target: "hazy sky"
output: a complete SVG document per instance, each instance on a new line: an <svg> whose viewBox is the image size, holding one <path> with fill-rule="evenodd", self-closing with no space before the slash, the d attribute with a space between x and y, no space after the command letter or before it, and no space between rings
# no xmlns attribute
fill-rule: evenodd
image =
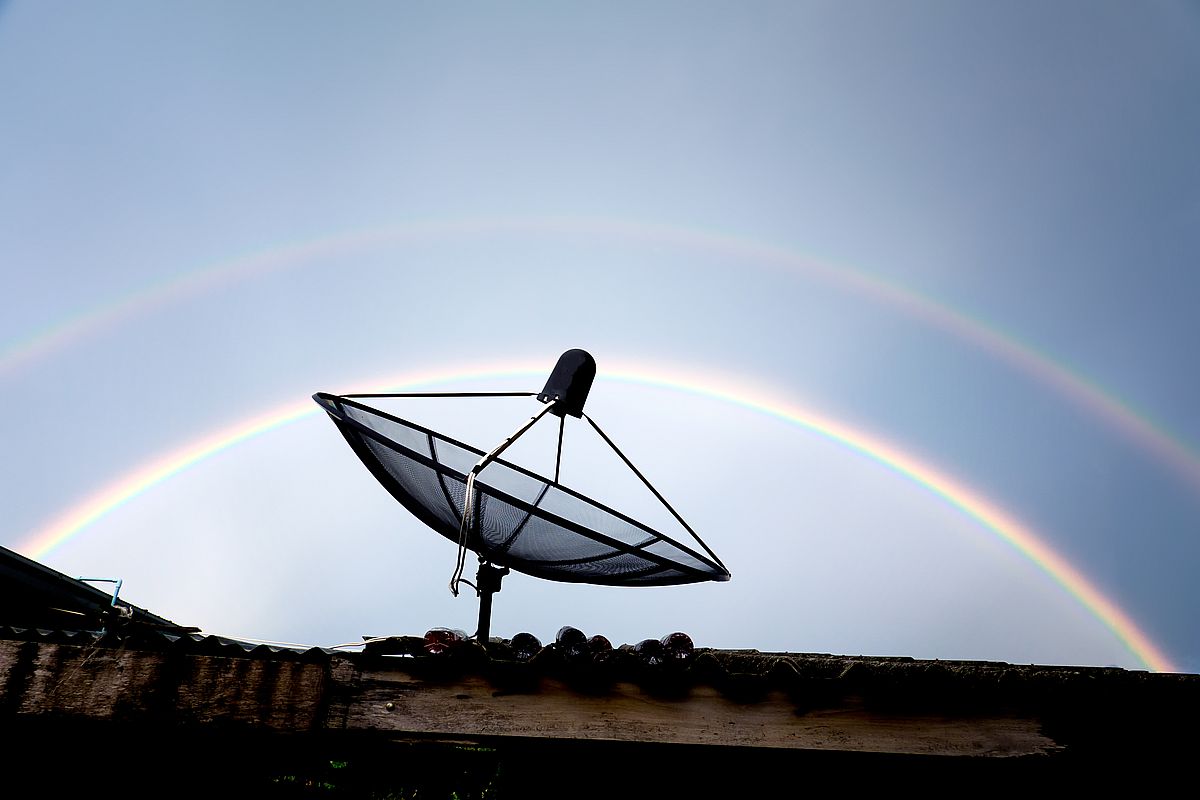
<svg viewBox="0 0 1200 800"><path fill-rule="evenodd" d="M1200 3L1086 2L485 3L143 2L0 4L0 375L10 403L0 426L0 544L20 549L58 514L176 448L323 391L356 392L398 375L469 374L479 364L544 364L544 372L447 382L430 388L538 390L562 350L584 347L600 365L588 409L731 569L731 582L679 588L605 589L510 576L496 599L493 633L532 632L546 640L564 623L625 643L684 629L702 646L1139 667L1136 655L1043 569L951 502L876 460L785 419L712 396L722 391L817 415L953 480L1030 530L1113 602L1181 669L1200 672L1200 418L1195 346L1200 337ZM209 632L325 645L443 625L474 630L475 599L448 595L454 545L421 527L371 479L329 421L315 414L226 449L139 494L43 557L67 573L122 577L127 600ZM533 400L394 402L388 409L490 448L539 407ZM564 482L642 515L656 511L580 425L568 428ZM616 368L689 378L690 392L621 379ZM513 453L542 469L553 440L549 433Z"/></svg>

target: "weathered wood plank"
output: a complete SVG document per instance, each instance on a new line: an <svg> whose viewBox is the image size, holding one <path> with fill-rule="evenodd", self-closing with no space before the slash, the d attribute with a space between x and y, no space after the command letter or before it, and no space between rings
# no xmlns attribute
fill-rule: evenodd
<svg viewBox="0 0 1200 800"><path fill-rule="evenodd" d="M799 713L784 693L771 693L754 704L735 703L708 686L693 687L684 698L658 698L629 683L616 683L602 696L582 693L559 681L545 678L533 693L504 693L482 678L465 676L451 683L424 681L402 672L362 674L360 684L348 694L343 722L348 729L451 736L500 736L847 751L928 755L1008 756L1049 753L1058 748L1041 732L1037 720L1003 716L959 718L929 715L887 715L870 711L850 701L835 709Z"/></svg>
<svg viewBox="0 0 1200 800"><path fill-rule="evenodd" d="M923 711L882 711L851 696L840 697L834 706L800 710L784 692L769 691L752 702L737 702L705 683L667 698L631 682L616 682L593 694L551 677L537 676L519 686L502 688L479 674L453 675L441 670L409 670L414 664L403 659L393 665L336 656L318 664L275 659L4 641L0 645L0 716L54 716L171 725L223 724L292 733L302 731L378 731L381 735L473 739L501 737L877 753L1006 757L1050 753L1058 748L1033 717L994 712L954 716Z"/></svg>

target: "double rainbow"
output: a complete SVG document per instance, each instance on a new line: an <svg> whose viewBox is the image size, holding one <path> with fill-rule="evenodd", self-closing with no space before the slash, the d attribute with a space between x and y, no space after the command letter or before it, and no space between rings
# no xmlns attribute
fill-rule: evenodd
<svg viewBox="0 0 1200 800"><path fill-rule="evenodd" d="M174 277L68 319L0 348L0 378L129 319L175 302L182 302L228 285L290 269L325 256L340 255L377 246L487 234L588 235L715 253L790 274L801 274L901 312L976 347L1080 407L1200 489L1200 457L1185 444L1117 397L1046 355L975 318L908 289L855 269L823 263L784 248L729 235L672 226L593 217L489 217L443 220L426 220L352 231L279 246L210 264Z"/></svg>
<svg viewBox="0 0 1200 800"><path fill-rule="evenodd" d="M684 392L733 404L796 425L858 453L898 473L953 506L1022 554L1061 586L1115 635L1136 659L1151 670L1166 672L1176 671L1169 659L1121 608L1026 525L966 485L907 454L881 438L785 400L763 389L745 390L745 384L714 373L686 374L669 367L643 363L620 365L599 375L599 380L619 381ZM17 549L38 560L65 542L150 489L221 451L319 412L308 398L264 412L216 431L144 463L75 505L29 535ZM363 382L364 391L400 391L470 379L544 375L545 365L505 363L454 367Z"/></svg>

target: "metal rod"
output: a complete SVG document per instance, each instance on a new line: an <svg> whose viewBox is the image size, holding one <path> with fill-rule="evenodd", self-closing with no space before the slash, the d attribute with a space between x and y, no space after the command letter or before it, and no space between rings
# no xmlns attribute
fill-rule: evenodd
<svg viewBox="0 0 1200 800"><path fill-rule="evenodd" d="M476 476L481 472L546 414L554 408L555 403L549 403L527 421L499 445L483 457L473 466L468 475L464 505L463 528L464 532L469 529L468 517L474 517L474 484ZM460 533L460 542L466 538Z"/></svg>
<svg viewBox="0 0 1200 800"><path fill-rule="evenodd" d="M714 561L724 569L727 569L718 557L684 520L670 504L654 487L648 480L600 428L591 417L584 413L582 415L600 436L676 519L692 536L703 548Z"/></svg>
<svg viewBox="0 0 1200 800"><path fill-rule="evenodd" d="M558 484L559 482L563 436L565 424L565 415L560 417L560 424L558 434L558 438L554 478L554 483Z"/></svg>
<svg viewBox="0 0 1200 800"><path fill-rule="evenodd" d="M492 606L492 599L493 593L489 591L482 591L480 594L478 624L477 629L476 636L477 642L486 643L490 640L490 621Z"/></svg>
<svg viewBox="0 0 1200 800"><path fill-rule="evenodd" d="M480 596L480 603L477 630L475 636L476 640L485 644L490 640L490 624L493 594L500 591L502 578L509 573L509 569L505 567L496 567L481 559L476 578L477 590Z"/></svg>
<svg viewBox="0 0 1200 800"><path fill-rule="evenodd" d="M453 393L443 392L433 392L429 393L359 393L339 395L346 398L434 398L457 397L528 397L537 395L537 392L457 392Z"/></svg>
<svg viewBox="0 0 1200 800"><path fill-rule="evenodd" d="M474 522L475 506L475 481L477 476L481 472L546 414L554 408L557 403L548 403L499 445L479 460L468 473L466 482L463 513L458 540L459 550L455 570L450 582L450 588L453 595L457 597L459 583L465 563L465 554L468 534Z"/></svg>
<svg viewBox="0 0 1200 800"><path fill-rule="evenodd" d="M550 403L524 423L512 434L499 445L479 460L471 470L471 475L477 475L534 425L541 418L555 407L555 403Z"/></svg>

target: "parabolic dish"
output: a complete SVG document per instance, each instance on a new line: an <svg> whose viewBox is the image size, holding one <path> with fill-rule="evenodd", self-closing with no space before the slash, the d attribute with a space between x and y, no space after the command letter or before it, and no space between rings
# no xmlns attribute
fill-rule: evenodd
<svg viewBox="0 0 1200 800"><path fill-rule="evenodd" d="M619 586L657 586L728 580L731 574L714 560L633 519L514 464L496 458L475 478L476 506L473 529L467 532L467 547L491 563L542 578L560 581ZM314 396L376 479L406 508L429 527L457 543L463 518L467 476L484 452L423 427L338 395L319 393Z"/></svg>

